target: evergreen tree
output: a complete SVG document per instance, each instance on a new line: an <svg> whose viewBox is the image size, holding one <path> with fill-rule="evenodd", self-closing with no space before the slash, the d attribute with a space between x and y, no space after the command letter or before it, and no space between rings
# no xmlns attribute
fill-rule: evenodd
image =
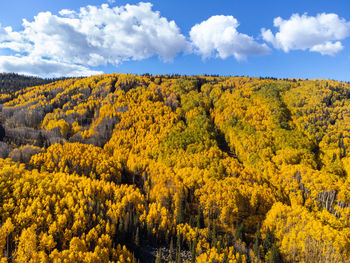
<svg viewBox="0 0 350 263"><path fill-rule="evenodd" d="M272 246L275 242L274 234L273 233L270 229L269 227L267 230L265 239L263 241L263 245L264 251L266 254L268 250L269 251L272 247Z"/></svg>
<svg viewBox="0 0 350 263"><path fill-rule="evenodd" d="M195 263L196 261L196 256L197 240L197 236L196 236L192 244L191 255L191 263Z"/></svg>
<svg viewBox="0 0 350 263"><path fill-rule="evenodd" d="M196 221L194 217L192 216L191 216L189 221L189 225L192 227L195 227L196 225Z"/></svg>
<svg viewBox="0 0 350 263"><path fill-rule="evenodd" d="M138 247L140 246L140 242L139 231L139 227L137 227L134 240L135 245Z"/></svg>
<svg viewBox="0 0 350 263"><path fill-rule="evenodd" d="M175 260L176 263L181 263L181 251L177 250Z"/></svg>
<svg viewBox="0 0 350 263"><path fill-rule="evenodd" d="M181 250L181 235L178 231L177 238L177 250Z"/></svg>
<svg viewBox="0 0 350 263"><path fill-rule="evenodd" d="M221 253L222 245L222 241L220 240L221 241L217 242L217 250L220 255Z"/></svg>
<svg viewBox="0 0 350 263"><path fill-rule="evenodd" d="M202 210L200 209L199 209L197 217L197 228L201 229L204 228L204 215Z"/></svg>
<svg viewBox="0 0 350 263"><path fill-rule="evenodd" d="M226 251L225 250L223 261L223 263L228 263L228 255Z"/></svg>
<svg viewBox="0 0 350 263"><path fill-rule="evenodd" d="M175 261L176 263L181 262L181 235L178 231L177 240L177 246L176 253L176 257Z"/></svg>
<svg viewBox="0 0 350 263"><path fill-rule="evenodd" d="M260 230L258 227L254 241L253 250L255 255L257 259L260 259L261 257L260 247L261 241L261 235Z"/></svg>
<svg viewBox="0 0 350 263"><path fill-rule="evenodd" d="M185 199L184 194L181 194L181 195L178 202L177 206L177 210L176 219L177 224L180 224L185 222Z"/></svg>
<svg viewBox="0 0 350 263"><path fill-rule="evenodd" d="M169 258L171 262L173 259L174 250L173 237L171 237L169 251Z"/></svg>
<svg viewBox="0 0 350 263"><path fill-rule="evenodd" d="M124 223L123 221L125 220L121 219L120 219L118 227L118 233L117 238L118 236L118 241L120 242L124 240Z"/></svg>
<svg viewBox="0 0 350 263"><path fill-rule="evenodd" d="M276 245L276 244L275 242L272 246L272 247L268 256L268 263L278 263L282 262L282 259L279 251Z"/></svg>
<svg viewBox="0 0 350 263"><path fill-rule="evenodd" d="M0 124L0 141L4 141L3 140L5 136L5 130L1 123Z"/></svg>
<svg viewBox="0 0 350 263"><path fill-rule="evenodd" d="M244 241L245 239L244 230L245 232L243 223L240 223L237 227L236 225L235 240L239 240Z"/></svg>

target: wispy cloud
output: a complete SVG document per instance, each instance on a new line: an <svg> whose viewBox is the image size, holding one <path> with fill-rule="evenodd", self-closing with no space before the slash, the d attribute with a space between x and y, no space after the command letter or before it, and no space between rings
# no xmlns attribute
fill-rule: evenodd
<svg viewBox="0 0 350 263"><path fill-rule="evenodd" d="M55 61L53 60L44 59L39 57L27 56L22 57L10 56L0 56L0 70L7 72L18 72L22 74L29 75L41 76L46 77L58 77L65 76L69 77L78 76L87 76L91 75L102 74L102 71L98 71L92 70L87 67L80 65Z"/></svg>

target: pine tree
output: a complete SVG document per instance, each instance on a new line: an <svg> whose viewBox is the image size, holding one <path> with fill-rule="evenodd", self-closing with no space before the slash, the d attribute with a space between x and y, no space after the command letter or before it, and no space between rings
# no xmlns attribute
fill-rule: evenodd
<svg viewBox="0 0 350 263"><path fill-rule="evenodd" d="M177 250L175 260L176 263L181 263L181 251Z"/></svg>
<svg viewBox="0 0 350 263"><path fill-rule="evenodd" d="M273 244L275 243L275 239L273 233L270 229L269 227L267 230L265 239L263 240L263 244L264 252L266 253L271 249Z"/></svg>
<svg viewBox="0 0 350 263"><path fill-rule="evenodd" d="M191 255L191 263L195 263L196 261L196 256L197 240L197 236L196 236L192 244Z"/></svg>
<svg viewBox="0 0 350 263"><path fill-rule="evenodd" d="M141 246L140 245L139 229L139 228L138 226L136 230L134 242L137 247Z"/></svg>
<svg viewBox="0 0 350 263"><path fill-rule="evenodd" d="M223 263L228 263L228 256L227 251L225 251L223 261Z"/></svg>
<svg viewBox="0 0 350 263"><path fill-rule="evenodd" d="M258 227L254 241L253 250L255 255L257 259L260 259L261 257L260 252L261 236L260 230Z"/></svg>
<svg viewBox="0 0 350 263"><path fill-rule="evenodd" d="M43 147L45 143L46 140L43 136L41 132L39 132L37 139L36 145L39 147ZM1 134L1 131L0 133ZM1 135L0 136L1 138Z"/></svg>
<svg viewBox="0 0 350 263"><path fill-rule="evenodd" d="M220 255L221 253L222 245L222 241L220 240L221 241L217 242L217 250Z"/></svg>
<svg viewBox="0 0 350 263"><path fill-rule="evenodd" d="M244 227L243 223L240 223L236 228L235 236L235 240L239 240L243 241L245 240L244 231Z"/></svg>
<svg viewBox="0 0 350 263"><path fill-rule="evenodd" d="M178 231L177 239L177 243L176 256L175 262L178 263L182 262L181 261L181 235Z"/></svg>
<svg viewBox="0 0 350 263"><path fill-rule="evenodd" d="M176 221L177 224L180 224L185 222L185 199L183 194L182 193L177 204L177 208Z"/></svg>
<svg viewBox="0 0 350 263"><path fill-rule="evenodd" d="M118 227L118 233L119 233L118 237L118 241L120 242L124 240L124 223L123 221L125 220L121 219L120 219Z"/></svg>
<svg viewBox="0 0 350 263"><path fill-rule="evenodd" d="M199 209L197 217L197 228L201 229L204 228L204 215L202 210L200 209Z"/></svg>
<svg viewBox="0 0 350 263"><path fill-rule="evenodd" d="M169 258L171 262L173 259L174 249L173 245L174 247L173 241L173 237L171 237L169 251Z"/></svg>
<svg viewBox="0 0 350 263"><path fill-rule="evenodd" d="M194 217L192 216L191 216L189 221L189 225L192 227L195 227L196 225L196 221Z"/></svg>
<svg viewBox="0 0 350 263"><path fill-rule="evenodd" d="M279 251L276 245L276 243L273 243L273 244L268 257L268 263L277 263L282 262L282 259Z"/></svg>

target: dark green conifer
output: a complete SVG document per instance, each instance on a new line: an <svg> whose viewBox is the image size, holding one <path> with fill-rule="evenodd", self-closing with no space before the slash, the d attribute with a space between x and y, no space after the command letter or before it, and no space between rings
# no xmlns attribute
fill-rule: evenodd
<svg viewBox="0 0 350 263"><path fill-rule="evenodd" d="M272 247L272 246L275 242L274 234L273 233L270 229L271 228L268 228L266 233L265 240L264 238L263 243L264 253L267 253Z"/></svg>
<svg viewBox="0 0 350 263"><path fill-rule="evenodd" d="M182 193L177 204L177 209L176 220L177 224L180 224L185 222L185 199L183 194Z"/></svg>
<svg viewBox="0 0 350 263"><path fill-rule="evenodd" d="M269 254L268 259L267 258L268 263L278 263L282 262L282 259L279 251L276 245L276 243L273 243L272 247Z"/></svg>
<svg viewBox="0 0 350 263"><path fill-rule="evenodd" d="M192 244L191 255L191 263L195 263L196 261L196 256L197 240L197 236L196 236Z"/></svg>
<svg viewBox="0 0 350 263"><path fill-rule="evenodd" d="M257 259L260 259L261 257L260 247L261 241L261 235L260 230L258 227L254 241L253 250L255 255Z"/></svg>
<svg viewBox="0 0 350 263"><path fill-rule="evenodd" d="M244 227L243 223L240 223L237 227L236 225L235 240L239 240L243 241L245 240Z"/></svg>
<svg viewBox="0 0 350 263"><path fill-rule="evenodd" d="M202 210L200 209L199 209L197 217L197 228L201 229L204 228L204 215Z"/></svg>
<svg viewBox="0 0 350 263"><path fill-rule="evenodd" d="M171 262L173 259L174 250L173 237L171 237L169 251L169 258Z"/></svg>
<svg viewBox="0 0 350 263"><path fill-rule="evenodd" d="M137 247L141 246L140 245L139 229L139 228L138 226L136 230L134 242Z"/></svg>

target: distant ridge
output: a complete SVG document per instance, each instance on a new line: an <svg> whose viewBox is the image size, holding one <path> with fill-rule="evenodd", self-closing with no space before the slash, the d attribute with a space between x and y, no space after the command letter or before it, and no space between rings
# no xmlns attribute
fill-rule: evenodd
<svg viewBox="0 0 350 263"><path fill-rule="evenodd" d="M51 78L45 79L37 77L21 75L16 73L0 73L0 93L10 93L15 92L24 88L34 86L47 84L55 81L65 79L63 78Z"/></svg>

